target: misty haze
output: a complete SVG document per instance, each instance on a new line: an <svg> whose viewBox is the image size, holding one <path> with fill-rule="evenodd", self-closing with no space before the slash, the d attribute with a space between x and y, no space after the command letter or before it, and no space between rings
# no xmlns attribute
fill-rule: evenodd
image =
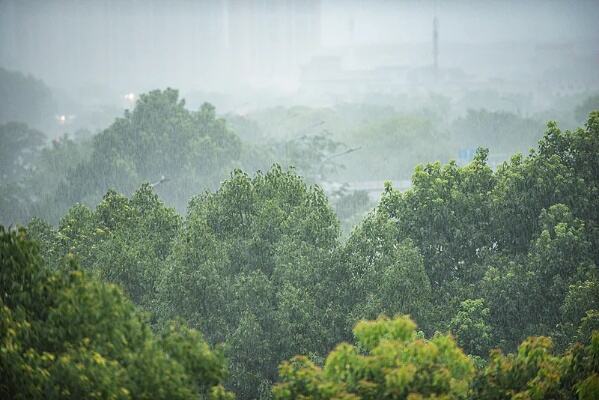
<svg viewBox="0 0 599 400"><path fill-rule="evenodd" d="M435 0L0 0L0 371L0 399L96 398L107 399L599 399L599 1Z"/></svg>

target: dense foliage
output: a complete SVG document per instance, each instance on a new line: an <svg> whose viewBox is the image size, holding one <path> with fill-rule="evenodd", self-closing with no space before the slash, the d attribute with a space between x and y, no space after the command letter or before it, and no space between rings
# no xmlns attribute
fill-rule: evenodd
<svg viewBox="0 0 599 400"><path fill-rule="evenodd" d="M52 146L40 151L40 146L46 138L41 139L24 125L7 124L1 127L0 143L13 155L14 160L2 158L2 162L18 163L20 153L27 152L30 156L27 161L30 172L25 180L19 181L18 193L20 206L13 204L9 194L0 196L1 218L3 223L23 222L36 215L55 223L73 203L96 204L108 189L114 189L121 193L130 194L144 182L156 183L158 193L171 204L182 208L198 188L207 189L216 187L221 179L233 168L240 155L240 143L238 137L228 130L223 120L216 117L214 107L206 103L197 111L189 111L175 89L157 90L140 96L133 111L126 110L122 118L117 118L111 126L93 137L91 141L73 141L66 137L54 140ZM19 175L11 174L12 181L19 180ZM11 172L3 169L3 173Z"/></svg>
<svg viewBox="0 0 599 400"><path fill-rule="evenodd" d="M519 346L516 353L507 355L502 354L498 349L491 352L489 362L479 373L475 382L472 386L471 397L475 399L573 399L588 400L596 398L599 388L599 331L595 331L589 344L585 345L578 343L570 348L563 356L555 355L552 350L552 340L547 337L530 337Z"/></svg>
<svg viewBox="0 0 599 400"><path fill-rule="evenodd" d="M473 162L461 168L453 163L443 166L438 163L417 168L413 178L413 188L403 193L390 190L383 196L377 212L395 220L398 231L397 240L410 237L423 254L425 267L434 291L435 329L446 329L453 315L464 320L466 313L479 322L467 326L484 330L479 324L485 319L494 334L493 343L512 350L530 333L553 335L561 345L567 343L588 309L597 309L597 302L593 290L597 283L598 242L599 138L599 113L592 113L585 129L568 132L561 132L555 124L550 124L538 150L525 157L517 155L494 172L485 164L485 151L480 151ZM468 299L485 301L481 305L463 304ZM577 306L573 306L572 297L576 297Z"/></svg>
<svg viewBox="0 0 599 400"><path fill-rule="evenodd" d="M110 127L94 138L90 159L80 164L67 174L65 183L59 186L57 193L59 204L70 204L81 201L93 202L109 188L113 188L121 192L130 193L143 182L159 181L163 175L168 180L160 189L165 198L174 203L184 202L191 197L193 187L209 187L219 180L222 168L231 169L229 162L235 158L239 146L238 139L226 129L223 121L216 118L214 108L205 103L199 111L191 112L186 109L184 100L179 100L177 90L168 89L164 91L155 91L141 96L132 112L126 111L124 117L116 120Z"/></svg>
<svg viewBox="0 0 599 400"><path fill-rule="evenodd" d="M462 399L467 397L470 383L474 374L474 364L457 346L451 336L438 334L428 341L417 337L414 323L407 317L399 317L392 320L380 318L375 321L362 321L353 328L358 347L343 343L338 345L327 357L322 369L306 358L299 356L280 365L281 382L274 387L273 391L275 399L294 399L301 398L324 399L394 399L413 398L439 398Z"/></svg>
<svg viewBox="0 0 599 400"><path fill-rule="evenodd" d="M545 337L530 337L521 344L515 354L504 355L498 350L492 351L487 365L476 370L475 365L456 344L451 335L436 334L428 341L415 332L415 324L408 318L404 316L391 319L381 317L374 321L360 321L354 329L357 347L342 342L327 357L322 368L304 356L297 356L280 364L280 382L273 387L273 394L276 399L464 399L575 399L586 400L595 399L599 391L599 331L594 332L588 344L577 343L561 356L553 353L551 338Z"/></svg>
<svg viewBox="0 0 599 400"><path fill-rule="evenodd" d="M89 153L68 139L37 158L66 172L48 197L50 214L35 211L40 198L28 193L29 215L46 217L30 221L27 234L38 242L48 276L82 276L83 284L106 289L86 274L120 285L127 296L150 315L150 324L157 332L172 329L179 333L170 338L147 336L179 368L204 368L178 347L180 343L204 343L184 326L200 330L212 346L223 342L231 375L225 384L241 398L294 397L337 398L475 397L494 398L566 398L591 396L597 385L597 334L599 316L599 112L591 113L584 128L564 132L551 122L536 148L527 155L517 154L494 170L488 163L488 151L479 148L472 161L461 167L455 162L418 165L412 177L412 187L402 192L387 184L379 204L345 237L341 236L340 223L322 188L310 185L293 169L276 166L252 176L237 169L214 192L223 171L255 153L255 165L265 160L257 147L249 153L208 104L193 112L186 109L174 90L144 94L134 109L94 138ZM302 159L309 183L323 173L339 145L316 136L282 145L287 164ZM374 134L390 138L395 130L432 141L446 136L428 120L391 116L388 123L372 125ZM511 119L513 130L534 129L534 122L524 118L480 111L467 114L452 127L462 127L474 146L485 124ZM29 165L27 146L35 148L36 133L23 128L32 138L19 157L7 160L11 168L41 185L38 160ZM368 199L358 193L337 195L334 205L350 219L359 211L342 202L345 196L367 207ZM24 299L7 306L3 336L19 321L10 307L29 307ZM160 200L179 204L192 196L184 218ZM74 255L84 271L64 272L64 259ZM509 141L503 130L495 130L496 145L509 150ZM74 157L74 167L47 161L62 154ZM27 344L16 348L16 357L25 357L29 346L42 354L47 348ZM409 314L421 329L420 333L408 318L377 318ZM38 302L42 313L54 308L48 303ZM163 176L169 179L153 185L143 183ZM285 359L277 387L277 367ZM170 324L172 318L181 318L183 322ZM357 345L336 344L353 340Z"/></svg>
<svg viewBox="0 0 599 400"><path fill-rule="evenodd" d="M1 398L20 399L78 399L82 398L115 399L192 399L204 394L214 398L231 398L220 385L226 372L222 351L212 351L199 333L180 323L171 323L160 335L154 335L134 306L116 286L100 282L79 269L73 260L64 264L57 270L47 268L39 256L35 244L28 240L24 231L6 231L0 228L0 373L2 377L0 392Z"/></svg>
<svg viewBox="0 0 599 400"><path fill-rule="evenodd" d="M95 272L101 278L109 282L118 283L135 303L149 309L151 302L155 297L159 275L165 261L171 252L173 242L181 224L181 218L173 209L166 207L148 185L144 184L129 199L111 190L104 197L94 211L81 204L72 207L60 221L56 230L41 220L35 218L29 225L30 234L42 244L42 253L51 265L60 264L60 260L68 254L76 255L82 267L87 270Z"/></svg>
<svg viewBox="0 0 599 400"><path fill-rule="evenodd" d="M160 303L167 315L180 315L207 334L212 341L226 341L236 390L247 395L258 396L276 377L276 367L282 356L287 357L297 353L314 352L322 354L327 337L333 339L334 333L327 333L330 311L326 296L321 296L327 265L332 258L339 231L338 224L322 190L316 187L307 187L298 176L275 167L267 173L251 178L240 171L235 171L216 193L196 197L190 203L185 224L175 245L169 267L164 271L160 289Z"/></svg>

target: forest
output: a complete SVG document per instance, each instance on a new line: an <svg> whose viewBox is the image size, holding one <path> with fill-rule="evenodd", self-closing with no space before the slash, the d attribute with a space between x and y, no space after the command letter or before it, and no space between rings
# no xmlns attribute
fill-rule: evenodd
<svg viewBox="0 0 599 400"><path fill-rule="evenodd" d="M527 0L196 0L0 0L0 400L82 399L121 400L179 399L242 400L597 400L599 394L599 2L587 0L555 1Z"/></svg>
<svg viewBox="0 0 599 400"><path fill-rule="evenodd" d="M30 220L24 226L2 228L1 321L2 398L261 398L367 399L392 398L576 398L593 399L599 389L599 159L599 112L591 112L583 127L563 131L550 121L536 147L527 154L517 153L494 169L488 165L488 149L479 148L467 164L432 162L415 166L408 190L398 190L388 181L378 202L345 235L333 204L311 175L276 163L262 172L247 173L238 166L259 160L264 149L244 143L208 103L191 112L173 89L142 94L135 107L88 141L75 142L65 137L44 148L41 133L19 122L2 125L4 149L12 148L3 159L2 216ZM315 149L295 148L322 160L320 141ZM159 173L168 176L155 183L135 183ZM168 204L178 204L189 198L183 213ZM319 164L301 154L296 159ZM229 177L217 184L224 170Z"/></svg>

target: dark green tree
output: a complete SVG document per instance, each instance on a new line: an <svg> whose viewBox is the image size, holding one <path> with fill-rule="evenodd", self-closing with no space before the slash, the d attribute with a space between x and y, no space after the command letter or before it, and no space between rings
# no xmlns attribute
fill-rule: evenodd
<svg viewBox="0 0 599 400"><path fill-rule="evenodd" d="M253 178L238 170L214 193L206 193L191 200L184 225L175 243L168 265L162 276L160 286L160 302L164 316L180 315L193 326L202 330L211 342L225 341L231 363L231 386L244 398L258 397L261 386L268 385L276 379L276 367L280 361L301 351L323 354L333 336L327 329L332 329L328 319L330 299L327 294L325 267L332 258L339 234L338 222L321 188L307 186L299 176L275 166L265 174L259 173Z"/></svg>
<svg viewBox="0 0 599 400"><path fill-rule="evenodd" d="M486 357L492 345L495 344L492 327L489 323L490 310L485 307L485 303L483 299L469 299L462 302L459 311L452 319L450 323L450 327L451 331L456 337L457 342L468 354L480 357Z"/></svg>
<svg viewBox="0 0 599 400"><path fill-rule="evenodd" d="M373 319L382 314L392 315L399 314L409 314L425 328L429 328L433 297L429 278L425 271L423 259L418 249L410 239L398 242L398 225L383 213L373 212L352 232L341 252L340 263L336 285L344 289L344 296L337 299L343 301L342 306L347 307L347 317L346 328L348 334L357 321L363 319Z"/></svg>
<svg viewBox="0 0 599 400"><path fill-rule="evenodd" d="M52 265L58 264L63 257L72 254L76 256L84 269L95 272L106 281L119 284L132 301L149 311L154 310L158 282L181 224L181 219L174 209L166 207L149 185L145 183L129 199L110 190L94 210L80 204L71 208L61 220L56 231L37 219L29 224L30 234L41 242L43 257Z"/></svg>

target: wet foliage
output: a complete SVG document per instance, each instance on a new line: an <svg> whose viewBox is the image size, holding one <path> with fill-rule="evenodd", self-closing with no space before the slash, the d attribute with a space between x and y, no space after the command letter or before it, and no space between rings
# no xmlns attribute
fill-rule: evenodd
<svg viewBox="0 0 599 400"><path fill-rule="evenodd" d="M597 344L599 321L599 112L591 112L584 127L569 131L550 121L537 147L526 155L518 153L495 169L488 164L488 150L480 148L468 164L432 162L415 167L409 189L400 192L388 182L377 206L362 217L370 201L365 193L338 191L330 201L322 188L313 183L339 148L335 141L315 137L282 147L292 154L287 160L304 160L306 179L295 169L277 165L252 174L235 167L251 154L255 164L269 159L273 153L258 146L247 154L244 144L206 104L197 111L187 111L177 92L171 89L142 95L136 107L87 143L65 141L40 151L37 132L20 126L24 140L2 173L42 184L40 165L48 165L65 172L58 183L45 185L46 197L28 191L27 183L3 196L2 210L21 206L7 199L12 195L30 207L22 216L35 216L24 231L2 232L2 375L10 378L1 391L13 398L22 386L24 397L80 396L151 397L230 396L219 384L223 384L240 398L579 398L593 398L598 386ZM477 121L492 121L502 115L470 114L458 123L475 128ZM359 222L343 237L338 215L348 220L358 215ZM73 164L50 161L72 156ZM177 211L189 199L184 215ZM233 171L221 182L223 171ZM520 118L515 125L531 122Z"/></svg>
<svg viewBox="0 0 599 400"><path fill-rule="evenodd" d="M8 231L0 229L1 258L0 293L0 361L2 377L0 392L1 398L24 399L106 398L121 399L191 399L203 394L212 398L230 398L220 385L227 373L222 350L212 350L197 331L189 329L184 323L172 323L159 334L154 334L143 316L117 286L99 281L85 272L72 260L66 261L56 270L47 268L39 255L35 243L28 239L24 230Z"/></svg>

